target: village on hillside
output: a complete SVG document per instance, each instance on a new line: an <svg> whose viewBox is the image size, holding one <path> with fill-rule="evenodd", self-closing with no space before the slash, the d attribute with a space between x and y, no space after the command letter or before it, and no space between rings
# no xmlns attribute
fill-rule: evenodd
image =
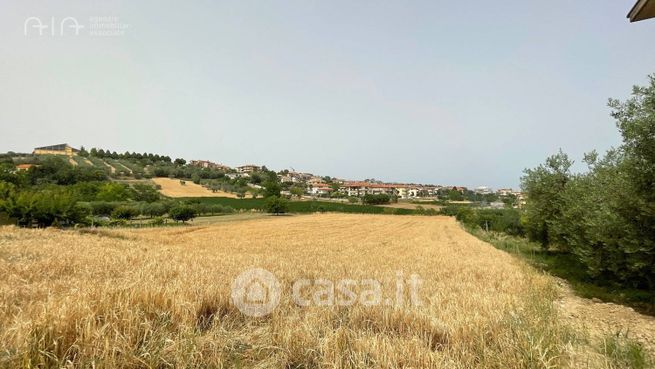
<svg viewBox="0 0 655 369"><path fill-rule="evenodd" d="M289 196L320 198L360 198L367 195L387 195L393 198L418 201L445 200L464 202L473 198L483 201L486 207L495 208L502 208L508 205L517 208L522 206L525 202L523 194L510 188L493 189L484 185L470 190L466 186L407 183L390 183L374 179L352 180L284 169L276 173L280 183L286 185L281 192L282 195ZM83 148L77 149L65 143L34 148L31 156L36 158L50 155L66 157L71 165L97 165L117 176L138 176L139 169L132 167L135 163L117 159L121 156L114 152L99 153L95 148L88 152ZM207 160L192 160L187 163L185 159L176 159L175 164L204 169L208 171L219 171L232 180L243 179L247 180L268 169L263 165L246 164L234 167ZM26 170L39 164L30 160L30 155L17 156L16 170ZM154 165L145 165L142 169L142 177L164 177L155 171ZM149 158L148 154L136 154L124 153L122 157L131 156L140 160ZM247 185L254 189L261 189L257 180ZM162 156L170 162L170 158ZM169 174L165 176L175 177Z"/></svg>

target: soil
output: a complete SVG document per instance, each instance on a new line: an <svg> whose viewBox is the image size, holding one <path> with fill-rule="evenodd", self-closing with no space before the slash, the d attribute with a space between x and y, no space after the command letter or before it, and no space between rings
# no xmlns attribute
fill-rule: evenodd
<svg viewBox="0 0 655 369"><path fill-rule="evenodd" d="M573 327L587 331L592 339L599 340L605 337L619 333L624 334L629 338L640 342L651 355L655 356L655 317L641 314L629 307L612 303L604 302L597 299L589 299L576 296L565 280L557 279L562 291L562 298L556 302L563 319L570 323Z"/></svg>

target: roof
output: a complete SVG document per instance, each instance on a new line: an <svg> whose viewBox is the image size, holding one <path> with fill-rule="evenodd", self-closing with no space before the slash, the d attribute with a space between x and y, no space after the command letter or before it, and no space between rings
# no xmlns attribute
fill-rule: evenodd
<svg viewBox="0 0 655 369"><path fill-rule="evenodd" d="M48 150L59 151L63 151L67 148L65 147L70 147L68 144L64 143L63 144L59 144L55 145L40 147L36 147L35 150ZM77 152L78 150L71 147L73 151Z"/></svg>
<svg viewBox="0 0 655 369"><path fill-rule="evenodd" d="M627 16L631 22L639 21L655 17L655 0L638 0L637 2L630 11Z"/></svg>

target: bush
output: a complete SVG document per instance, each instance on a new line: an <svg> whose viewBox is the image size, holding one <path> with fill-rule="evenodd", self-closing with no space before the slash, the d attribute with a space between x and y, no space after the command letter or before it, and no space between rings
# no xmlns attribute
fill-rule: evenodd
<svg viewBox="0 0 655 369"><path fill-rule="evenodd" d="M386 204L390 203L391 199L390 195L384 194L367 194L362 198L362 202L365 204L372 205L377 205Z"/></svg>
<svg viewBox="0 0 655 369"><path fill-rule="evenodd" d="M148 222L149 225L156 226L160 226L165 224L165 219L162 217L156 217L154 218Z"/></svg>
<svg viewBox="0 0 655 369"><path fill-rule="evenodd" d="M348 202L352 204L355 204L360 202L360 199L358 197L350 196L352 197L348 197Z"/></svg>
<svg viewBox="0 0 655 369"><path fill-rule="evenodd" d="M127 225L127 220L123 219L113 219L108 222L108 226L113 227L123 227Z"/></svg>

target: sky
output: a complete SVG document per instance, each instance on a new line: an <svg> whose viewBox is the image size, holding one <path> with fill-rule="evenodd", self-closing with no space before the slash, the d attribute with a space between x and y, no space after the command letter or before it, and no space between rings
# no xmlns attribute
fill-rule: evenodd
<svg viewBox="0 0 655 369"><path fill-rule="evenodd" d="M197 1L3 0L0 4L0 151L30 152L34 147L67 142L71 145L164 154L187 159L206 159L234 166L249 163L351 179L375 178L386 181L517 188L523 169L537 166L560 148L579 162L583 154L595 148L601 152L621 142L607 104L608 97L627 99L633 85L645 83L649 74L655 73L655 19L631 24L625 17L636 0L468 1ZM120 27L119 33L98 35L98 27ZM71 19L62 22L68 16L84 27L74 32ZM41 35L33 18L46 27Z"/></svg>

